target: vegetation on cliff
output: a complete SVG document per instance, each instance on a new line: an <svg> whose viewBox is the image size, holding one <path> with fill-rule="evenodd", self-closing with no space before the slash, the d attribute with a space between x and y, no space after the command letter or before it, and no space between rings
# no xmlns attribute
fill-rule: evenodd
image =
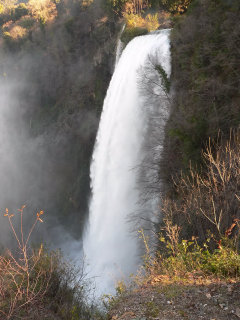
<svg viewBox="0 0 240 320"><path fill-rule="evenodd" d="M38 246L31 247L31 238L39 222L43 222L44 211L40 211L30 220L34 221L25 234L27 224L24 218L24 206L15 214L11 213L7 208L3 214L9 222L10 230L16 245L14 249L4 251L0 256L0 320L28 319L39 320L45 319L53 320L103 319L101 313L97 308L89 292L91 284L84 278L84 269L78 269L64 259L60 251L50 251L42 244Z"/></svg>
<svg viewBox="0 0 240 320"><path fill-rule="evenodd" d="M165 152L166 151L167 180L171 182L171 175L179 174L180 170L188 170L190 161L193 166L202 164L201 153L209 137L216 139L220 129L226 140L231 128L237 128L239 124L239 77L237 72L239 61L239 45L238 47L240 29L237 23L240 11L239 1L209 1L205 0L193 2L187 14L178 19L174 27L172 34L172 85L174 94L170 117L167 127Z"/></svg>
<svg viewBox="0 0 240 320"><path fill-rule="evenodd" d="M145 195L153 192L155 198L157 192L161 194L159 214L161 222L152 228L156 236L157 247L148 243L146 235L141 232L146 248L145 265L143 276L137 276L130 288L121 282L117 288L117 296L110 298L110 314L113 319L223 319L240 318L239 291L240 260L239 169L239 76L237 71L240 59L240 55L238 46L240 30L236 25L240 11L239 1L220 1L196 0L189 4L186 14L174 17L172 35L172 63L170 117L166 127L162 157L156 172L157 178L146 184ZM154 136L158 144L162 143L161 136ZM148 163L150 167L154 167L155 163Z"/></svg>
<svg viewBox="0 0 240 320"><path fill-rule="evenodd" d="M47 184L32 196L32 204L36 207L41 207L48 212L52 220L56 219L76 236L80 238L87 210L90 186L89 175L89 166L103 101L111 75L115 57L114 53L119 27L107 14L101 2L77 1L32 0L23 2L15 1L2 1L0 16L1 36L0 54L1 58L0 69L0 81L11 93L11 97L16 100L29 135L33 139L42 139L41 147L44 151L43 157L47 158L44 164L43 178ZM42 197L37 196L45 190L46 195ZM51 192L51 201L47 200Z"/></svg>
<svg viewBox="0 0 240 320"><path fill-rule="evenodd" d="M219 140L217 145L209 141L209 146L203 154L205 161L205 170L200 173L192 168L189 175L182 175L174 181L175 187L175 196L168 196L162 199L161 209L162 221L158 227L153 229L155 236L154 247L142 230L140 234L145 246L144 266L133 279L131 286L126 286L123 282L119 282L117 289L117 295L109 298L109 313L113 319L172 319L215 319L234 319L240 317L239 293L240 295L240 253L239 180L240 159L239 154L239 131L233 131L228 141Z"/></svg>

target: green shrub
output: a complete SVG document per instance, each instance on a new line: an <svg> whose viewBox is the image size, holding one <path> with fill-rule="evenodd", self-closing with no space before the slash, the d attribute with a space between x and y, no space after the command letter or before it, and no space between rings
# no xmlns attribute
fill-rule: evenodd
<svg viewBox="0 0 240 320"><path fill-rule="evenodd" d="M14 21L18 20L22 17L28 15L29 12L27 7L25 3L20 3L15 9L12 17Z"/></svg>
<svg viewBox="0 0 240 320"><path fill-rule="evenodd" d="M220 277L240 277L240 254L236 250L234 246L230 246L226 244L218 245L218 248L212 251L210 249L207 241L203 246L199 245L196 239L192 241L182 240L173 250L171 241L161 237L161 241L165 244L168 253L164 256L158 252L156 265L160 271L171 276L183 276L187 273L200 271L207 275L214 275Z"/></svg>
<svg viewBox="0 0 240 320"><path fill-rule="evenodd" d="M19 25L24 28L27 29L31 29L33 26L35 22L34 19L29 16L25 17L24 17L19 21Z"/></svg>
<svg viewBox="0 0 240 320"><path fill-rule="evenodd" d="M168 94L170 92L170 88L171 84L170 80L167 75L167 74L161 65L156 65L155 68L157 72L158 72L161 77L163 85L163 90Z"/></svg>

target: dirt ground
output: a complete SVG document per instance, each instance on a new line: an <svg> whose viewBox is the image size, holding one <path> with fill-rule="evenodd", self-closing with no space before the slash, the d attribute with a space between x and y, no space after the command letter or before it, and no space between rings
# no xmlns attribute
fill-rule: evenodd
<svg viewBox="0 0 240 320"><path fill-rule="evenodd" d="M175 281L163 276L154 279L143 285L131 291L122 294L115 302L110 312L110 320L146 320L150 319L161 320L176 320L180 319L191 320L195 320L199 319L206 320L236 320L240 319L240 282L236 280L227 280L223 281L218 279L212 279L200 277L196 277Z"/></svg>

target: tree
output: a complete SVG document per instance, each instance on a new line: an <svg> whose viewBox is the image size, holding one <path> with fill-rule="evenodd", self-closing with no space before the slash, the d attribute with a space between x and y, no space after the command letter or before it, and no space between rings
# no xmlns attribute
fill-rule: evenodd
<svg viewBox="0 0 240 320"><path fill-rule="evenodd" d="M160 6L163 6L164 8L172 13L178 13L182 14L182 13L186 12L187 9L189 5L192 1L193 0L160 0Z"/></svg>

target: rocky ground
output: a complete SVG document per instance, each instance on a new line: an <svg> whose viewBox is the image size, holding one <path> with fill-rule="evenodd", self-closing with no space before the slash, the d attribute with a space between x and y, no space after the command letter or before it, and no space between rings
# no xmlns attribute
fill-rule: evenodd
<svg viewBox="0 0 240 320"><path fill-rule="evenodd" d="M150 319L161 320L176 320L180 319L193 320L199 319L206 320L235 320L240 319L240 282L235 279L222 280L214 278L208 278L192 275L185 279L173 280L166 276L158 276L147 283L139 287L121 294L113 303L110 313L110 319L115 320L146 320Z"/></svg>

